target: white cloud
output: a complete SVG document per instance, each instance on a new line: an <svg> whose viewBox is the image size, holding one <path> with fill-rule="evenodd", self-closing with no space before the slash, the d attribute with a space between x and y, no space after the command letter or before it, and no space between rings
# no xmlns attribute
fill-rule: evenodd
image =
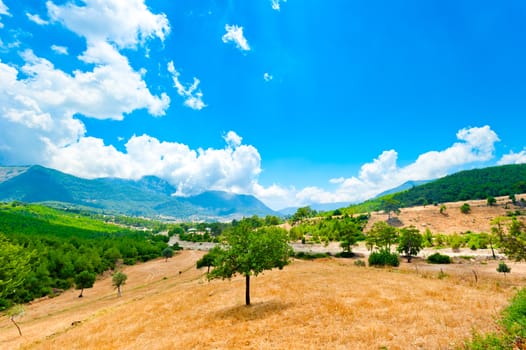
<svg viewBox="0 0 526 350"><path fill-rule="evenodd" d="M510 153L503 155L497 164L499 165L514 164L521 164L526 163L526 148L521 151L517 153L512 152L511 150Z"/></svg>
<svg viewBox="0 0 526 350"><path fill-rule="evenodd" d="M84 6L77 6L73 1L61 6L56 5L51 1L47 1L47 8L51 19L61 23L75 33L86 38L88 42L105 41L114 44L120 48L135 48L149 39L156 37L163 41L170 31L169 23L165 14L153 14L142 0L83 0Z"/></svg>
<svg viewBox="0 0 526 350"><path fill-rule="evenodd" d="M3 2L3 0L0 0L0 15L10 15L8 9L8 8Z"/></svg>
<svg viewBox="0 0 526 350"><path fill-rule="evenodd" d="M280 11L280 1L286 2L286 0L271 0L272 8L273 9L277 11Z"/></svg>
<svg viewBox="0 0 526 350"><path fill-rule="evenodd" d="M500 140L496 133L488 126L461 129L457 134L458 142L441 151L430 151L422 154L412 163L404 167L399 167L397 163L398 153L394 150L388 150L381 153L378 158L369 163L362 165L358 176L353 176L349 178L339 178L329 179L330 183L339 185L335 191L328 191L318 187L307 187L300 190L292 189L282 189L288 198L285 202L282 198L267 196L267 203L275 203L274 207L299 206L314 203L347 202L359 202L370 198L384 191L400 185L409 180L428 180L445 176L452 170L478 162L487 161L494 157L494 144ZM517 154L512 153L502 158L501 162L526 162L526 149Z"/></svg>
<svg viewBox="0 0 526 350"><path fill-rule="evenodd" d="M229 131L224 137L224 139L231 148L235 148L241 145L242 143L242 137L241 137L236 133L233 131Z"/></svg>
<svg viewBox="0 0 526 350"><path fill-rule="evenodd" d="M8 7L4 4L2 0L0 0L0 20L2 15L9 16L10 16L10 14L8 10ZM4 26L2 22L0 21L0 30ZM1 41L0 40L0 49L3 45Z"/></svg>
<svg viewBox="0 0 526 350"><path fill-rule="evenodd" d="M235 25L230 25L226 24L225 26L226 34L222 35L222 40L224 43L233 42L236 46L236 47L242 51L250 51L250 47L243 33L243 27Z"/></svg>
<svg viewBox="0 0 526 350"><path fill-rule="evenodd" d="M200 89L198 91L198 87L200 80L194 77L193 79L193 83L189 85L187 83L186 87L181 83L179 79L180 73L176 70L174 66L173 61L169 61L167 69L172 75L173 82L178 94L185 98L184 105L191 108L195 110L200 110L207 106L202 99L203 95Z"/></svg>
<svg viewBox="0 0 526 350"><path fill-rule="evenodd" d="M62 147L51 146L50 150L51 156L48 165L66 172L88 178L103 177L107 176L137 179L146 175L155 175L167 180L177 187L177 195L183 196L200 193L211 189L228 191L238 193L253 193L253 188L261 171L260 165L261 161L259 153L253 146L238 144L234 147L228 144L222 149L205 149L191 150L187 145L171 142L162 142L148 135L132 136L125 146L127 152L120 152L112 146L104 145L102 140L90 137L82 137L78 142ZM239 136L233 132L229 132L231 139L240 140ZM224 140L231 140L226 136Z"/></svg>
<svg viewBox="0 0 526 350"><path fill-rule="evenodd" d="M58 54L64 55L68 55L68 48L64 46L54 45L53 46L52 44L51 49Z"/></svg>
<svg viewBox="0 0 526 350"><path fill-rule="evenodd" d="M49 24L49 22L41 18L38 14L34 14L26 13L26 15L30 21L31 21L39 25L45 25Z"/></svg>
<svg viewBox="0 0 526 350"><path fill-rule="evenodd" d="M272 79L273 81L273 76L267 72L265 72L263 76L264 80L267 82L271 81Z"/></svg>
<svg viewBox="0 0 526 350"><path fill-rule="evenodd" d="M78 58L88 64L89 69L78 69L69 74L57 68L47 59L36 56L31 50L21 51L22 66L0 62L0 147L0 161L7 164L46 163L54 154L54 150L77 144L86 132L84 124L74 117L78 114L99 119L123 119L125 115L139 109L146 109L151 115L158 116L164 115L170 103L169 97L163 92L158 96L152 95L144 79L145 69L132 69L127 57L117 50L121 47L134 48L155 36L163 40L169 29L165 15L153 15L141 1L90 1L84 1L85 6L79 7L69 2L60 7L48 1L47 6L51 20L60 22L73 31L86 39L86 50ZM62 54L67 53L67 47L53 46L53 50ZM0 10L6 12L6 7L1 3Z"/></svg>

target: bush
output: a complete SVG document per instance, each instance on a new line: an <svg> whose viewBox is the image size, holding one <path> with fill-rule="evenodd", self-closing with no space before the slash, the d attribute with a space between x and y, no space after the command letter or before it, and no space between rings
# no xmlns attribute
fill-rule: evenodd
<svg viewBox="0 0 526 350"><path fill-rule="evenodd" d="M429 263L436 264L449 264L451 263L451 259L449 256L441 254L437 252L431 255L427 258L427 262Z"/></svg>
<svg viewBox="0 0 526 350"><path fill-rule="evenodd" d="M350 258L354 257L354 253L352 252L345 251L343 252L339 252L335 254L335 257L340 258Z"/></svg>
<svg viewBox="0 0 526 350"><path fill-rule="evenodd" d="M371 253L368 259L369 265L370 266L399 266L399 262L398 255L394 253L392 253L387 250L382 250L375 252Z"/></svg>
<svg viewBox="0 0 526 350"><path fill-rule="evenodd" d="M366 265L365 261L361 260L356 260L355 262L354 260L354 265L357 266L361 267L365 267Z"/></svg>
<svg viewBox="0 0 526 350"><path fill-rule="evenodd" d="M320 258L326 258L332 256L328 253L319 253L301 252L302 251L295 253L294 256L295 258L305 260L312 260Z"/></svg>

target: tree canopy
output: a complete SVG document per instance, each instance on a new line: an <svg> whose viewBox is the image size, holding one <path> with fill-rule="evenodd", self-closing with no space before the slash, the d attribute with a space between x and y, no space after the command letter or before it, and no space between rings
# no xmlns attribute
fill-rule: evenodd
<svg viewBox="0 0 526 350"><path fill-rule="evenodd" d="M261 227L256 230L246 220L242 220L241 222L230 230L224 232L221 243L215 254L214 268L208 275L209 278L231 278L238 273L245 276L246 285L245 296L245 301L246 305L250 305L250 275L256 276L266 270L277 268L281 269L289 263L289 258L292 253L292 249L289 245L286 231L277 227Z"/></svg>
<svg viewBox="0 0 526 350"><path fill-rule="evenodd" d="M0 299L16 292L17 288L22 285L25 279L31 271L31 267L30 262L35 253L26 249L19 245L13 244L4 236L0 233Z"/></svg>

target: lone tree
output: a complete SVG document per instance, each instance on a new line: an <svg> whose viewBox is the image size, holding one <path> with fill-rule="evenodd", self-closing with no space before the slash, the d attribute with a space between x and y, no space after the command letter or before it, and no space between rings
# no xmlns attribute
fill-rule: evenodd
<svg viewBox="0 0 526 350"><path fill-rule="evenodd" d="M388 220L392 219L391 218L391 211L395 214L400 214L401 202L399 201L391 198L387 198L389 199L382 200L380 207L388 216Z"/></svg>
<svg viewBox="0 0 526 350"><path fill-rule="evenodd" d="M292 249L289 245L286 231L277 227L262 227L256 230L254 230L245 218L239 224L223 234L222 241L217 251L217 255L214 260L215 267L208 275L208 279L220 278L225 279L229 279L235 275L240 274L245 276L245 302L247 306L250 305L250 279L251 275L256 276L266 270L270 270L276 267L281 269L289 263L289 258L292 253Z"/></svg>
<svg viewBox="0 0 526 350"><path fill-rule="evenodd" d="M343 225L340 228L340 247L342 248L343 252L342 256L347 256L349 257L353 255L352 251L352 247L358 240L362 235L362 230L360 226L356 223L351 221L347 222L344 221Z"/></svg>
<svg viewBox="0 0 526 350"><path fill-rule="evenodd" d="M116 289L117 287L118 297L121 297L121 288L125 283L127 279L127 275L119 271L118 271L114 273L112 279L112 284Z"/></svg>
<svg viewBox="0 0 526 350"><path fill-rule="evenodd" d="M172 248L168 247L162 251L162 256L165 257L165 262L167 262L168 258L169 258L173 257L174 253L174 250Z"/></svg>
<svg viewBox="0 0 526 350"><path fill-rule="evenodd" d="M7 238L0 234L0 299L10 296L16 291L16 288L23 284L24 280L31 271L30 262L35 254L19 245L12 244Z"/></svg>
<svg viewBox="0 0 526 350"><path fill-rule="evenodd" d="M511 271L511 269L505 262L501 261L498 266L496 270L500 273L503 273L506 278L506 273L510 273Z"/></svg>
<svg viewBox="0 0 526 350"><path fill-rule="evenodd" d="M400 229L400 235L399 239L398 252L406 254L407 262L410 264L412 257L417 255L423 246L423 236L415 226L411 226L409 227Z"/></svg>
<svg viewBox="0 0 526 350"><path fill-rule="evenodd" d="M12 323L15 325L18 331L20 336L22 336L22 333L20 328L15 319L24 315L25 311L24 307L21 305L17 304L12 307L7 311L7 315Z"/></svg>
<svg viewBox="0 0 526 350"><path fill-rule="evenodd" d="M465 203L461 205L460 208L461 213L465 214L469 214L471 211L471 205L470 207L469 203Z"/></svg>
<svg viewBox="0 0 526 350"><path fill-rule="evenodd" d="M78 295L79 298L83 297L83 290L86 288L92 288L96 279L96 274L85 270L76 275L75 280L76 289L80 289L81 291L79 297Z"/></svg>

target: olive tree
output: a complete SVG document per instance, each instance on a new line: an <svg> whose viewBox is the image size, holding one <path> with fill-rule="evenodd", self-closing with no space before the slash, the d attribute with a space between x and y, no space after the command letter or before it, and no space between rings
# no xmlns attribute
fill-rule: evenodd
<svg viewBox="0 0 526 350"><path fill-rule="evenodd" d="M162 251L162 255L165 259L165 262L167 262L168 258L172 258L174 254L174 250L172 248L168 247Z"/></svg>
<svg viewBox="0 0 526 350"><path fill-rule="evenodd" d="M407 261L410 264L412 257L417 255L423 246L423 237L417 228L413 226L408 226L410 227L400 229L400 235L399 239L398 252L406 255Z"/></svg>
<svg viewBox="0 0 526 350"><path fill-rule="evenodd" d="M292 249L289 245L286 231L277 227L262 227L255 230L246 220L242 220L241 222L231 229L223 233L222 240L215 254L214 269L208 275L209 279L217 278L228 279L232 278L235 274L242 274L245 278L245 301L246 305L250 305L250 279L251 275L256 276L266 270L270 270L277 267L281 269L289 263L289 258L292 253Z"/></svg>
<svg viewBox="0 0 526 350"><path fill-rule="evenodd" d="M96 274L85 270L76 275L75 277L75 281L76 289L80 289L81 291L78 297L80 298L83 297L83 290L86 288L92 288L96 279Z"/></svg>
<svg viewBox="0 0 526 350"><path fill-rule="evenodd" d="M112 279L112 284L117 290L118 296L119 298L122 294L121 293L121 288L125 283L127 279L127 275L119 271L118 271L114 273Z"/></svg>

